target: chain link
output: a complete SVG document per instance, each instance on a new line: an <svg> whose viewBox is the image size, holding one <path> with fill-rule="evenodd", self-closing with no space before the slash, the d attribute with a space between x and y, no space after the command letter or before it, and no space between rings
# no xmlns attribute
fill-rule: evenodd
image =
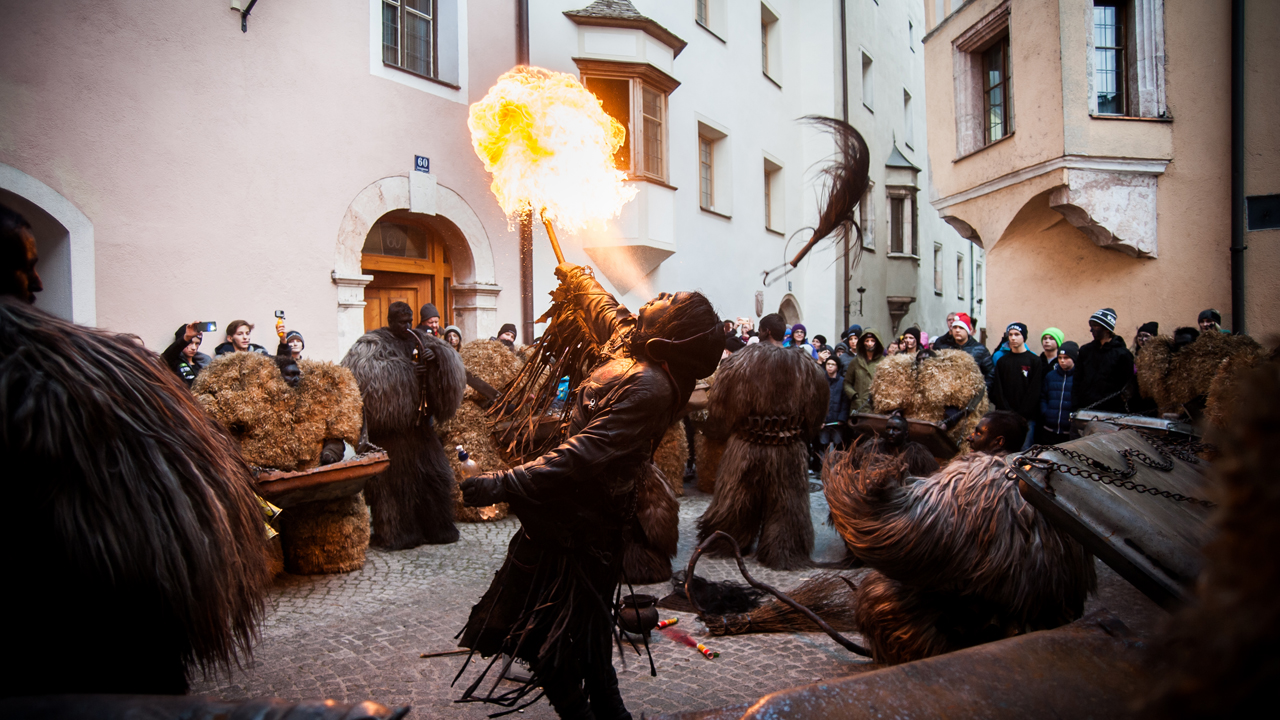
<svg viewBox="0 0 1280 720"><path fill-rule="evenodd" d="M1156 460L1138 448L1126 448L1121 451L1126 467L1122 470L1111 467L1078 451L1051 445L1033 445L1023 454L1013 459L1007 475L1012 481L1017 479L1014 466L1024 463L1038 468L1083 478L1102 484L1138 493L1167 498L1176 502L1183 502L1213 509L1217 505L1211 501L1172 492L1130 480L1137 472L1135 458L1147 466L1166 473L1174 468L1173 455L1191 464L1199 464L1200 459L1194 454L1212 447L1200 442L1173 443L1161 440L1132 426L1124 426L1136 431L1154 448L1161 459ZM1079 462L1092 470L1040 457L1041 453L1051 450L1060 453Z"/></svg>

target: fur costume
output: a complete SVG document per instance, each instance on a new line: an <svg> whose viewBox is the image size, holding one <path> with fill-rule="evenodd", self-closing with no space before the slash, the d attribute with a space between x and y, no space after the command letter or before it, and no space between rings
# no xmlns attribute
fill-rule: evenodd
<svg viewBox="0 0 1280 720"><path fill-rule="evenodd" d="M1137 378L1140 392L1156 401L1162 412L1175 412L1183 405L1209 393L1212 385L1224 362L1231 358L1233 371L1237 366L1250 367L1266 353L1255 340L1245 335L1229 335L1215 331L1200 334L1197 339L1177 352L1173 351L1173 337L1163 335L1151 338L1146 342L1137 357ZM1230 384L1225 377L1220 385ZM1221 405L1217 414L1221 417Z"/></svg>
<svg viewBox="0 0 1280 720"><path fill-rule="evenodd" d="M1218 532L1204 549L1204 568L1197 584L1197 602L1184 608L1167 626L1169 634L1152 644L1153 686L1144 715L1153 718L1234 718L1264 715L1280 676L1280 658L1275 649L1280 640L1280 566L1275 553L1280 544L1280 485L1275 478L1275 452L1280 443L1280 364L1273 358L1239 378L1241 401L1226 427L1210 435L1222 454L1214 467L1218 482L1212 498L1220 504L1212 520Z"/></svg>
<svg viewBox="0 0 1280 720"><path fill-rule="evenodd" d="M809 506L807 469L808 441L816 434L825 417L830 393L825 374L811 359L789 349L758 342L721 362L709 402L708 426L730 434L718 469L713 500L698 522L700 543L719 529L728 533L745 549L759 537L756 560L773 569L794 569L808 566L815 536Z"/></svg>
<svg viewBox="0 0 1280 720"><path fill-rule="evenodd" d="M198 401L212 417L224 426L239 443L244 458L253 465L289 471L307 470L318 466L324 441L333 437L355 445L359 440L361 417L360 393L351 372L332 363L309 360L297 361L303 376L296 389L285 383L273 358L256 353L237 352L221 355L197 377L191 388Z"/></svg>
<svg viewBox="0 0 1280 720"><path fill-rule="evenodd" d="M430 405L430 417L421 416L418 409L420 390L412 353L417 344L411 339L400 340L386 327L369 332L357 340L341 363L352 371L363 395L365 424L370 442L386 450L391 463L389 469L369 480L364 492L371 511L373 530L371 544L393 550L411 548L426 543L452 543L459 537L453 518L453 478L445 452L431 420L442 423L452 417L460 405L465 387L465 369L459 355L442 340L419 330L412 331L433 354L422 380Z"/></svg>
<svg viewBox="0 0 1280 720"><path fill-rule="evenodd" d="M716 479L723 456L728 438L714 439L704 429L700 429L695 436L695 466L697 481L697 489L701 492L709 494L714 493Z"/></svg>
<svg viewBox="0 0 1280 720"><path fill-rule="evenodd" d="M1210 385L1205 416L1214 427L1225 428L1231 423L1237 409L1246 398L1241 394L1245 391L1242 381L1252 370L1265 362L1276 362L1280 357L1280 348L1271 350L1270 354L1241 352L1231 356L1222 362Z"/></svg>
<svg viewBox="0 0 1280 720"><path fill-rule="evenodd" d="M1086 596L1097 587L1092 557L1072 537L1057 529L1020 496L1016 482L1007 478L1004 457L978 453L960 457L927 479L908 478L904 459L885 456L862 457L856 452L834 454L824 471L825 491L837 530L854 553L874 570L865 576L857 592L857 623L878 663L906 662L1034 630L1054 628L1082 616Z"/></svg>
<svg viewBox="0 0 1280 720"><path fill-rule="evenodd" d="M508 516L508 507L506 503L480 508L467 507L462 502L461 491L455 486L465 479L454 448L460 444L482 472L507 470L511 467L502 457L491 435L486 418L487 398L472 387L466 387L462 402L453 418L440 424L438 428L455 479L454 498L454 519L460 522L482 522L500 520ZM500 390L515 377L523 363L523 359L497 340L475 340L462 346L460 355L467 373Z"/></svg>
<svg viewBox="0 0 1280 720"><path fill-rule="evenodd" d="M982 397L975 410L948 433L960 448L960 455L968 451L967 439L989 407L985 383L978 365L969 354L960 350L935 351L936 356L917 360L912 355L901 354L885 357L879 364L872 387L874 409L877 414L888 414L896 409L901 409L906 417L936 423L945 419L947 407L965 409L976 395L981 393Z"/></svg>
<svg viewBox="0 0 1280 720"><path fill-rule="evenodd" d="M0 607L9 621L4 640L13 664L0 680L0 696L64 693L183 693L188 688L188 670L216 671L247 660L262 612L262 591L267 579L263 517L253 492L250 472L231 438L197 406L186 385L157 358L130 338L76 325L10 299L0 299L0 439L4 449L6 501L11 508L0 537L13 552L8 569L11 574Z"/></svg>
<svg viewBox="0 0 1280 720"><path fill-rule="evenodd" d="M684 426L681 422L677 422L668 429L655 452L654 461L660 471L676 497L684 496L683 480L685 468L689 457L689 448Z"/></svg>

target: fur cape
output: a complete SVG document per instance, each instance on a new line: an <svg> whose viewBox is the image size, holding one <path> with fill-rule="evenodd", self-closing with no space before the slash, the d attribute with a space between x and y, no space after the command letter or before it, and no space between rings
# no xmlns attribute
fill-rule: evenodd
<svg viewBox="0 0 1280 720"><path fill-rule="evenodd" d="M672 576L672 561L678 549L679 503L661 469L653 463L647 463L640 477L636 505L636 520L631 536L625 546L623 561L623 579L634 584L648 584L668 581Z"/></svg>
<svg viewBox="0 0 1280 720"><path fill-rule="evenodd" d="M975 395L982 393L982 398L974 411L948 433L959 446L961 455L968 451L967 438L990 406L986 393L986 386L980 369L969 353L959 350L936 351L936 357L916 361L914 356L901 354L886 357L879 363L872 386L874 409L877 414L887 414L899 408L908 418L940 423L945 417L945 407L966 408Z"/></svg>
<svg viewBox="0 0 1280 720"><path fill-rule="evenodd" d="M246 660L262 614L262 592L267 579L264 520L253 492L250 472L231 438L202 411L183 382L154 355L129 338L73 324L11 299L0 299L0 440L4 448L6 501L13 510L0 531L5 546L13 549L10 586L0 605L10 622L5 642L16 662L0 679L0 696L63 693L182 693L187 689L189 668L210 672Z"/></svg>
<svg viewBox="0 0 1280 720"><path fill-rule="evenodd" d="M700 542L720 529L731 535L745 550L759 537L756 560L772 569L794 569L809 566L814 537L808 497L807 444L825 419L830 389L822 370L809 358L792 350L760 342L742 350L722 362L710 395L707 425L730 433L718 469L713 500L698 522ZM784 417L799 430L793 437L776 445L750 441L746 429L750 418ZM715 552L728 552L724 546Z"/></svg>
<svg viewBox="0 0 1280 720"><path fill-rule="evenodd" d="M455 486L464 480L461 463L457 459L455 447L461 444L482 472L510 470L510 466L502 457L492 437L486 418L486 410L481 407L486 398L473 388L466 387L462 402L453 418L437 426L455 479L454 498L454 518L460 522L481 522L499 520L508 516L507 503L478 508L467 507L462 502L461 491ZM498 340L475 340L462 346L460 356L466 372L500 390L517 375L524 361Z"/></svg>
<svg viewBox="0 0 1280 720"><path fill-rule="evenodd" d="M1180 611L1167 626L1169 633L1152 644L1153 686L1143 715L1158 718L1247 717L1272 704L1272 690L1280 679L1280 659L1274 649L1280 641L1280 566L1275 551L1280 545L1280 485L1275 478L1275 448L1280 445L1280 364L1274 358L1240 377L1239 404L1226 427L1209 435L1222 453L1214 467L1217 482L1212 498L1220 504L1212 521L1218 532L1205 548L1203 571L1197 586L1197 601Z"/></svg>
<svg viewBox="0 0 1280 720"><path fill-rule="evenodd" d="M1209 393L1215 378L1226 360L1233 359L1232 370L1239 366L1250 367L1266 353L1255 340L1245 335L1230 335L1214 331L1200 334L1196 340L1174 353L1172 337L1163 335L1148 339L1136 357L1138 387L1143 395L1154 399L1163 412L1174 412L1181 406ZM1225 378L1221 384L1229 384Z"/></svg>
<svg viewBox="0 0 1280 720"><path fill-rule="evenodd" d="M430 421L445 422L455 414L465 390L465 369L459 355L446 343L424 332L414 331L425 346L433 350L435 359L424 380L430 400L431 418L421 417L418 411L418 385L411 353L415 343L398 339L386 327L367 333L355 342L341 363L353 372L363 397L365 425L370 441L388 451L390 468L369 480L365 489L365 498L370 507L373 529L371 544L393 550L405 549L426 543L452 543L459 537L453 518L453 493L455 484L443 446Z"/></svg>
<svg viewBox="0 0 1280 720"><path fill-rule="evenodd" d="M855 554L872 568L857 593L857 623L878 662L898 664L1025 632L1056 627L1082 616L1086 595L1097 588L1093 559L1076 540L1056 528L1021 497L1016 482L1007 478L1004 457L974 453L957 459L927 479L907 478L904 459L881 455L866 457L857 452L833 454L824 470L825 490L836 529Z"/></svg>
<svg viewBox="0 0 1280 720"><path fill-rule="evenodd" d="M291 471L318 467L324 440L334 438L341 439L355 446L359 441L362 407L359 389L351 372L332 363L308 360L298 361L302 376L297 388L291 388L283 379L273 358L250 352L237 352L219 356L196 379L191 388L198 401L211 416L226 428L239 443L242 454L253 465Z"/></svg>

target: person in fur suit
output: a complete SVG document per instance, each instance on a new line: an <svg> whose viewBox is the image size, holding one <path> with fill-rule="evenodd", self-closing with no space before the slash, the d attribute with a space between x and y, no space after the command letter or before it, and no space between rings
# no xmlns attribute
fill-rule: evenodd
<svg viewBox="0 0 1280 720"><path fill-rule="evenodd" d="M1022 498L998 447L1020 444L1027 428L1015 415L1011 423L987 417L990 434L1003 439L990 445L995 453L977 452L958 458L928 478L910 478L904 458L882 455L862 457L859 450L833 456L824 471L825 489L836 529L856 555L872 568L856 591L856 623L877 662L895 665L1031 631L1057 627L1082 616L1086 596L1097 588L1092 556L1075 540L1051 524Z"/></svg>
<svg viewBox="0 0 1280 720"><path fill-rule="evenodd" d="M968 451L967 439L989 407L985 381L977 363L967 353L956 350L924 350L915 356L899 355L888 357L880 363L872 388L875 414L887 414L900 409L906 417L930 422L941 423L950 428L947 433L958 445L960 455Z"/></svg>
<svg viewBox="0 0 1280 720"><path fill-rule="evenodd" d="M758 539L755 558L768 568L789 570L809 566L815 537L808 498L807 460L809 440L817 434L826 415L830 391L823 370L809 358L766 341L747 347L724 360L717 371L708 409L708 437L728 437L719 465L712 501L698 521L698 539L700 543L717 531L729 533L745 551ZM728 543L716 543L708 552L729 553Z"/></svg>
<svg viewBox="0 0 1280 720"><path fill-rule="evenodd" d="M469 616L459 645L495 659L464 693L462 700L515 704L539 685L557 713L566 718L628 718L610 658L615 619L610 609L620 580L633 580L622 557L638 533L648 533L645 514L661 510L654 496L675 500L653 463L654 450L686 404L697 380L713 372L724 344L723 326L709 301L699 293L662 294L632 316L584 268L563 263L555 272L562 282L557 292L574 311L593 342L603 348L603 358L571 396L567 437L546 454L507 471L481 474L461 484L465 503L476 507L506 501L522 523L493 582ZM495 683L484 681L500 657L515 657L530 663L533 675L525 686L498 696L485 693ZM651 545L667 544L674 555L676 536L644 539Z"/></svg>
<svg viewBox="0 0 1280 720"><path fill-rule="evenodd" d="M183 382L157 356L129 338L63 321L11 296L0 298L0 446L3 450L6 502L12 510L0 528L0 541L13 552L6 571L11 574L0 608L8 622L4 642L12 664L0 677L0 696L82 693L184 694L191 671L227 669L248 659L263 609L262 594L268 578L263 516L252 490L252 477L233 440L203 412Z"/></svg>
<svg viewBox="0 0 1280 720"><path fill-rule="evenodd" d="M1204 550L1203 570L1196 586L1196 598L1174 616L1162 636L1151 643L1152 679L1141 718L1236 718L1265 715L1280 677L1280 661L1275 650L1280 640L1280 567L1275 550L1280 544L1280 485L1275 478L1275 448L1280 445L1280 356L1275 352L1239 373L1232 414L1209 436L1222 454L1214 466L1213 500L1219 505L1211 521L1216 532Z"/></svg>
<svg viewBox="0 0 1280 720"><path fill-rule="evenodd" d="M413 309L404 302L394 302L388 307L388 326L366 333L352 346L340 364L353 372L363 397L365 426L370 442L388 451L391 467L368 481L364 493L372 514L372 545L392 550L408 549L423 544L453 543L460 537L453 518L453 475L434 424L451 418L461 402L466 383L465 370L460 356L442 340L424 330L412 328Z"/></svg>
<svg viewBox="0 0 1280 720"><path fill-rule="evenodd" d="M1229 361L1231 368L1252 366L1267 353L1257 342L1247 335L1229 335L1218 332L1199 333L1191 342L1178 342L1178 338L1161 335L1147 340L1137 358L1137 384L1142 394L1153 399L1162 412L1174 412L1183 408L1195 416L1204 406L1216 377L1220 374L1223 365ZM1218 383L1228 382L1225 378Z"/></svg>

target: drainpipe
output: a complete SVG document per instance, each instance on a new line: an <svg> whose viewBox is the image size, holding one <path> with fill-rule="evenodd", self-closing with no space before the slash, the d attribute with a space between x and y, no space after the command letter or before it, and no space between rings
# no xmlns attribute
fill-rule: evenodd
<svg viewBox="0 0 1280 720"><path fill-rule="evenodd" d="M1233 332L1245 333L1244 262L1244 227L1245 213L1244 180L1244 0L1232 0L1231 75L1231 304Z"/></svg>
<svg viewBox="0 0 1280 720"><path fill-rule="evenodd" d="M532 211L521 214L519 226L519 247L522 339L525 344L532 344L534 339L534 324L533 251L532 247L533 227ZM529 0L516 0L516 65L530 65Z"/></svg>
<svg viewBox="0 0 1280 720"><path fill-rule="evenodd" d="M839 15L840 29L842 112L841 116L845 123L849 121L848 59L847 25L846 18L846 0L839 0ZM849 289L851 282L851 272L849 231L843 234L843 279L842 288L843 310L843 323L839 330L842 334L850 324L850 302Z"/></svg>

